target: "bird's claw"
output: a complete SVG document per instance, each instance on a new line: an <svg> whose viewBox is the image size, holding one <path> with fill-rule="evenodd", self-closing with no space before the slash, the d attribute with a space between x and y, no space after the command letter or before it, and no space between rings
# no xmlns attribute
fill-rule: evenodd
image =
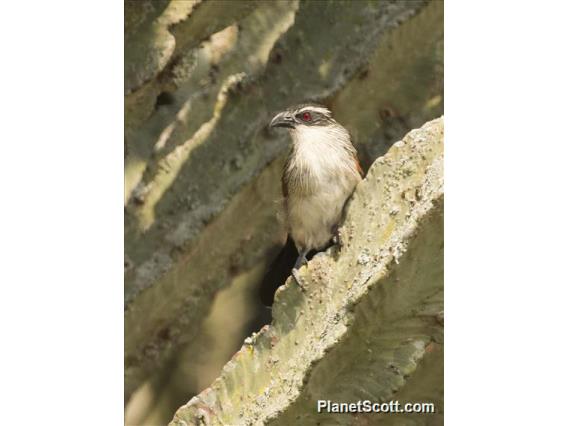
<svg viewBox="0 0 568 426"><path fill-rule="evenodd" d="M297 270L301 268L302 266L307 264L307 260L304 252L298 256L298 257L293 268L293 269Z"/></svg>
<svg viewBox="0 0 568 426"><path fill-rule="evenodd" d="M332 241L333 245L337 245L342 248L343 244L341 237L339 233L339 228L336 224L332 229Z"/></svg>
<svg viewBox="0 0 568 426"><path fill-rule="evenodd" d="M306 290L305 286L303 285L297 269L293 269L292 271L292 275L300 288L304 293Z"/></svg>
<svg viewBox="0 0 568 426"><path fill-rule="evenodd" d="M337 234L334 234L332 237L332 241L333 245L338 245L339 243L339 238Z"/></svg>

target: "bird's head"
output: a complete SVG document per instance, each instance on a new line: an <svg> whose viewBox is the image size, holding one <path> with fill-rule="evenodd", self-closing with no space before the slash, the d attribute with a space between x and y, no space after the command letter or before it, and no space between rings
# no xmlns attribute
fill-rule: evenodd
<svg viewBox="0 0 568 426"><path fill-rule="evenodd" d="M356 157L356 150L352 144L350 135L347 129L341 125L333 118L329 109L321 105L310 103L291 107L275 115L271 122L269 127L284 127L290 131L293 147L291 153L293 161L289 162L289 167L295 167L299 164L300 169L305 170L308 163L314 171L321 167L328 167L333 163L337 166L346 168L359 178L362 172ZM322 158L326 158L326 164L322 166Z"/></svg>
<svg viewBox="0 0 568 426"><path fill-rule="evenodd" d="M270 127L282 127L297 130L308 128L313 128L321 126L328 126L336 124L335 120L332 118L330 110L321 105L309 103L311 104L302 104L287 109L275 115L270 124Z"/></svg>

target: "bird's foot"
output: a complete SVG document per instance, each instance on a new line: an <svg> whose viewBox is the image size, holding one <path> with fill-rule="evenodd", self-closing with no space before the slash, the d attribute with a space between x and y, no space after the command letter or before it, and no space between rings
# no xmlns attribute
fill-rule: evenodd
<svg viewBox="0 0 568 426"><path fill-rule="evenodd" d="M302 290L303 291L307 290L306 289L302 282L302 280L299 275L299 269L305 264L307 264L307 261L306 256L309 250L304 249L300 249L302 250L299 250L299 255L292 270L292 274L297 283Z"/></svg>
<svg viewBox="0 0 568 426"><path fill-rule="evenodd" d="M306 254L307 254L307 250L303 251L301 251L297 259L293 268L297 270L307 263Z"/></svg>
<svg viewBox="0 0 568 426"><path fill-rule="evenodd" d="M341 236L339 232L339 227L338 225L334 225L332 229L332 241L333 245L337 245L340 249L343 245L343 242Z"/></svg>
<svg viewBox="0 0 568 426"><path fill-rule="evenodd" d="M338 233L334 233L332 237L332 241L333 245L339 245L340 242L339 237L337 234Z"/></svg>
<svg viewBox="0 0 568 426"><path fill-rule="evenodd" d="M294 268L293 270L292 268L292 275L300 288L304 293L306 290L305 286L303 285L302 280L299 275L298 269Z"/></svg>

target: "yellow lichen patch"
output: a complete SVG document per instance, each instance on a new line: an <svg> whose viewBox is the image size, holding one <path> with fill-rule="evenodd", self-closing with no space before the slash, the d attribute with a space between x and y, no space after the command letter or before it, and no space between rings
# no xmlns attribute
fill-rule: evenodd
<svg viewBox="0 0 568 426"><path fill-rule="evenodd" d="M425 108L427 109L431 109L435 108L441 104L442 99L441 95L436 95L428 100L425 104Z"/></svg>
<svg viewBox="0 0 568 426"><path fill-rule="evenodd" d="M142 174L146 166L146 161L143 160L137 157L131 156L130 160L125 164L125 168L124 172L125 176L124 193L124 202L126 206L130 197L134 189L138 184L142 178Z"/></svg>
<svg viewBox="0 0 568 426"><path fill-rule="evenodd" d="M329 60L325 60L319 65L318 70L318 71L322 79L323 79L327 78L331 67L331 61Z"/></svg>

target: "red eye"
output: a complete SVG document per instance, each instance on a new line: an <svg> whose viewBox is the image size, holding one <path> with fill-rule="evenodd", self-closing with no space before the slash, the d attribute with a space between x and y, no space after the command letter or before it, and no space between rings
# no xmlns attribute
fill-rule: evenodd
<svg viewBox="0 0 568 426"><path fill-rule="evenodd" d="M312 118L310 113L308 112L304 112L302 115L302 119L305 121L311 121Z"/></svg>

